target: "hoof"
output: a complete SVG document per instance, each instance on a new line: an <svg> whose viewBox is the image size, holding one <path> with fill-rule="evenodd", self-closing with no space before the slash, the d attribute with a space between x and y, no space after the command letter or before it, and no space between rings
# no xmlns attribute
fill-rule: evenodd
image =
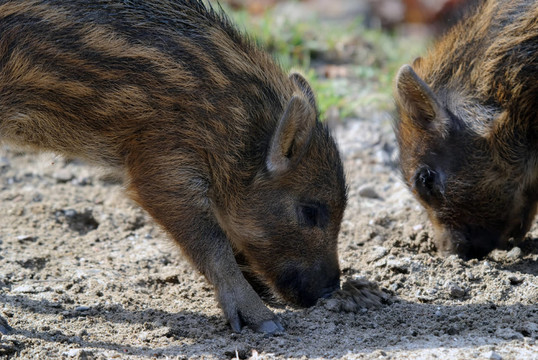
<svg viewBox="0 0 538 360"><path fill-rule="evenodd" d="M257 332L261 332L267 334L271 334L280 333L284 332L284 328L280 323L278 320L268 320L263 322L255 329Z"/></svg>

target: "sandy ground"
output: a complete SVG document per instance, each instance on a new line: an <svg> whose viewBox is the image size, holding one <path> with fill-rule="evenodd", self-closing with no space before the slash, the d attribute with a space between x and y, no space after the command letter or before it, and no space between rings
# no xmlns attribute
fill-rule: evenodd
<svg viewBox="0 0 538 360"><path fill-rule="evenodd" d="M0 148L0 315L9 322L13 331L0 337L0 358L29 359L179 359L195 358L216 359L295 359L318 358L355 359L538 359L538 221L521 246L507 251L495 251L485 260L464 262L456 257L440 257L431 238L432 230L424 213L402 183L395 163L397 156L389 115L374 110L337 127L335 132L342 151L349 187L349 201L339 240L339 251L344 285L367 279L379 285L383 300L381 306L369 308L359 306L345 293L306 309L293 308L283 303L270 304L287 330L285 334L265 336L246 329L240 334L232 333L214 299L212 287L189 264L149 217L124 196L122 186L106 175L106 171L48 154L35 155Z"/></svg>
<svg viewBox="0 0 538 360"><path fill-rule="evenodd" d="M345 162L350 197L339 241L339 251L344 283L365 278L378 284L383 292L384 303L375 309L352 306L344 299L323 300L310 309L296 309L279 302L271 305L286 329L286 333L267 337L246 329L240 334L233 334L221 315L210 286L187 262L148 216L124 196L121 185L113 182L104 171L48 154L40 155L20 153L5 148L0 154L0 315L7 319L13 331L1 338L0 357L32 359L102 359L195 358L218 359L244 358L282 359L286 358L393 359L538 359L538 226L534 226L525 243L508 251L495 251L486 260L465 262L455 257L439 257L430 236L431 228L423 212L400 181L395 162L397 156L388 114L378 113L365 120L357 119L337 128L336 133Z"/></svg>

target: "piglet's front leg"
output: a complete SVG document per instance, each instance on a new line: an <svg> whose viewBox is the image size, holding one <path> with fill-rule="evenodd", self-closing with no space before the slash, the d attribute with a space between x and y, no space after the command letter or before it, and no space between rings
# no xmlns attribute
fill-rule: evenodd
<svg viewBox="0 0 538 360"><path fill-rule="evenodd" d="M215 287L217 298L222 309L233 330L239 333L244 325L254 330L265 333L282 332L284 329L273 312L268 309L244 277L234 257L232 246L215 219L211 210L209 201L206 196L207 190L206 181L200 175L201 171L194 162L187 166L185 159L179 163L175 163L169 159L146 159L138 155L136 161L130 165L130 193L137 202L153 216L181 247L183 251L195 265Z"/></svg>
<svg viewBox="0 0 538 360"><path fill-rule="evenodd" d="M215 287L217 292L217 297L221 307L232 328L235 332L239 332L244 324L256 331L270 334L283 331L284 329L274 314L265 306L260 298L243 276L235 260L231 247L225 237L218 238L208 238L207 241L213 243L214 252L205 264L197 265Z"/></svg>

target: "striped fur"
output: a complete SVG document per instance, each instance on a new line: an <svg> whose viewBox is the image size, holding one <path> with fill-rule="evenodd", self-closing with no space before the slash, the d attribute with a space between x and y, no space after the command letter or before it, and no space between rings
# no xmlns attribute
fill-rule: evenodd
<svg viewBox="0 0 538 360"><path fill-rule="evenodd" d="M405 181L426 209L437 231L437 243L441 250L457 253L465 258L486 256L492 249L507 246L509 238L521 239L531 226L538 198L538 149L536 140L538 132L538 1L486 0L474 14L458 25L435 45L424 58L417 59L412 66L403 66L396 80L396 100L399 110L399 118L395 126L401 154L401 167Z"/></svg>
<svg viewBox="0 0 538 360"><path fill-rule="evenodd" d="M319 122L311 89L300 75L286 75L263 50L234 28L226 16L197 0L73 0L0 1L0 137L3 142L51 151L115 169L123 175L130 196L156 219L215 287L219 301L234 330L239 331L244 324L266 333L281 330L281 326L242 275L235 258L245 259L247 271L287 300L302 305L310 305L338 285L339 270L336 249L336 240L346 200L346 191L341 161L334 141L325 126Z"/></svg>

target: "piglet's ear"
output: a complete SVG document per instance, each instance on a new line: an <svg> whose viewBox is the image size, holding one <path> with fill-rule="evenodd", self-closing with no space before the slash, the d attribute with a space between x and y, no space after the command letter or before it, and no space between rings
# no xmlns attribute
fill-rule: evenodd
<svg viewBox="0 0 538 360"><path fill-rule="evenodd" d="M296 164L305 151L309 143L316 121L316 113L310 102L302 96L294 95L289 102L279 122L271 140L269 150L266 161L267 168L269 172L276 175L284 173Z"/></svg>
<svg viewBox="0 0 538 360"><path fill-rule="evenodd" d="M301 75L298 73L291 73L289 77L292 82L299 88L314 110L316 110L317 106L314 93L306 79Z"/></svg>
<svg viewBox="0 0 538 360"><path fill-rule="evenodd" d="M428 128L435 119L441 115L442 110L438 103L434 94L430 88L415 72L410 65L403 65L400 69L396 77L395 84L395 90L396 100L401 108L406 114L406 118L410 119L414 124L423 128Z"/></svg>
<svg viewBox="0 0 538 360"><path fill-rule="evenodd" d="M413 61L412 66L415 67L419 66L421 63L423 58L421 57L416 57Z"/></svg>

